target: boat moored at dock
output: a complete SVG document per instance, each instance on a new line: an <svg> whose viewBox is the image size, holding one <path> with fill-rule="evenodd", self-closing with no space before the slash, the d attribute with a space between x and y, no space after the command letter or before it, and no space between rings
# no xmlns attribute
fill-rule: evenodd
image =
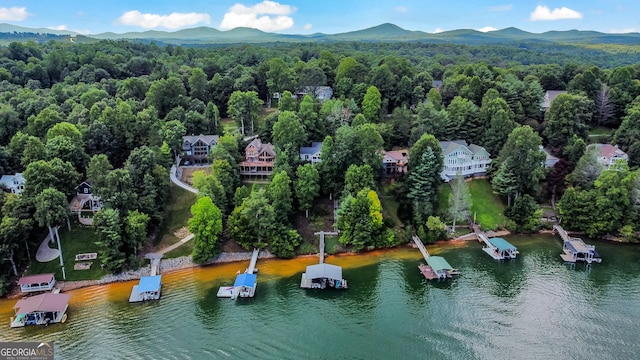
<svg viewBox="0 0 640 360"><path fill-rule="evenodd" d="M68 308L68 304L70 296L69 294L52 293L46 293L19 300L14 307L16 316L11 318L10 326L13 328L18 327L23 327L29 325L47 325L51 323L64 323L67 318L66 312Z"/></svg>

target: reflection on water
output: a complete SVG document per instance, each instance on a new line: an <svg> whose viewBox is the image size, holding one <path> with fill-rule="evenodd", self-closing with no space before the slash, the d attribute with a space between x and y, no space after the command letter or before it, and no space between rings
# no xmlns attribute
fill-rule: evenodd
<svg viewBox="0 0 640 360"><path fill-rule="evenodd" d="M127 298L135 281L72 291L68 322L49 326L9 329L8 324L16 300L0 300L0 324L6 324L6 331L0 331L0 340L55 341L57 358L111 358L115 359L200 358L410 358L492 358L635 358L640 349L635 337L640 330L640 247L601 243L596 244L604 259L603 264L567 266L560 258L561 244L559 239L549 236L509 237L522 253L515 261L496 262L483 252L478 242L463 242L428 247L430 253L442 255L463 274L449 281L427 282L416 268L423 261L418 250L408 248L357 255L329 256L326 262L342 266L350 287L347 291L303 290L299 288L300 277L307 265L317 263L317 256L287 260L259 260L258 286L255 298L234 300L216 298L218 287L232 284L238 270L245 270L246 262L183 270L163 275L163 297L160 301L130 305Z"/></svg>

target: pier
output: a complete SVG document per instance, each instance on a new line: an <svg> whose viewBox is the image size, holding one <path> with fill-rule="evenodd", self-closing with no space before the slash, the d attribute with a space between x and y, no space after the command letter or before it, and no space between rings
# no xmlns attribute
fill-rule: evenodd
<svg viewBox="0 0 640 360"><path fill-rule="evenodd" d="M602 259L599 253L595 249L595 245L588 245L580 238L570 237L566 231L559 225L554 225L553 228L559 234L563 241L563 252L560 256L565 262L574 263L578 261L583 261L590 264L594 262L600 263Z"/></svg>
<svg viewBox="0 0 640 360"><path fill-rule="evenodd" d="M226 298L230 298L234 300L240 297L254 297L257 285L257 277L255 273L258 271L256 265L259 255L260 249L254 248L250 262L244 273L242 273L237 276L233 286L224 286L219 288L217 295L217 297Z"/></svg>
<svg viewBox="0 0 640 360"><path fill-rule="evenodd" d="M140 279L138 284L133 286L129 301L130 303L137 302L141 302L149 300L160 300L162 283L160 272L160 263L163 255L151 254L147 254L147 257L151 260L150 271L150 276L142 276Z"/></svg>
<svg viewBox="0 0 640 360"><path fill-rule="evenodd" d="M414 235L412 239L422 254L427 264L420 264L418 267L420 272L427 280L446 279L460 274L458 270L453 268L443 257L437 256L431 256L426 249L423 243L419 237Z"/></svg>
<svg viewBox="0 0 640 360"><path fill-rule="evenodd" d="M515 259L519 253L516 247L511 244L502 238L497 237L495 238L490 238L483 232L482 232L477 224L473 224L473 229L476 236L478 240L486 245L483 249L483 251L490 255L493 258L497 260L511 259Z"/></svg>
<svg viewBox="0 0 640 360"><path fill-rule="evenodd" d="M325 235L337 236L338 232L329 232L321 231L313 234L320 236L319 249L319 264L307 266L306 272L302 274L301 283L300 287L310 289L324 289L328 288L345 289L348 287L346 280L342 278L342 269L340 266L328 264L325 263Z"/></svg>

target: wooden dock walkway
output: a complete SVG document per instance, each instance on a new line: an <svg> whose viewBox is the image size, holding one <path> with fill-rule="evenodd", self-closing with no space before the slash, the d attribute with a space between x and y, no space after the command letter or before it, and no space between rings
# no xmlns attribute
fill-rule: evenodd
<svg viewBox="0 0 640 360"><path fill-rule="evenodd" d="M418 236L414 235L412 239L422 254L425 260L427 260L429 257L430 256L426 248L421 240Z"/></svg>
<svg viewBox="0 0 640 360"><path fill-rule="evenodd" d="M563 242L567 242L571 239L567 232L561 226L557 224L555 224L554 226L553 224L553 229L559 234L563 241Z"/></svg>
<svg viewBox="0 0 640 360"><path fill-rule="evenodd" d="M331 232L321 231L319 232L314 233L314 235L318 235L320 236L319 247L319 264L320 264L324 263L325 253L325 235L336 236L339 234L336 232Z"/></svg>
<svg viewBox="0 0 640 360"><path fill-rule="evenodd" d="M252 257L250 261L249 267L246 269L245 273L253 274L254 273L257 271L256 267L257 259L258 261L259 251L261 251L257 248L256 247L253 251Z"/></svg>

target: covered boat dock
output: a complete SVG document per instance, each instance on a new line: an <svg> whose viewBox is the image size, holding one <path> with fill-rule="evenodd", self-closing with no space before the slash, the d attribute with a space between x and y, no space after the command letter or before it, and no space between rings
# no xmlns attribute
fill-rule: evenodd
<svg viewBox="0 0 640 360"><path fill-rule="evenodd" d="M492 238L486 240L487 246L483 250L495 259L498 260L511 259L515 259L518 253L517 248L502 238Z"/></svg>
<svg viewBox="0 0 640 360"><path fill-rule="evenodd" d="M18 284L23 294L36 292L47 291L51 291L54 287L56 281L53 273L47 273L45 274L39 274L35 275L25 276L19 279Z"/></svg>
<svg viewBox="0 0 640 360"><path fill-rule="evenodd" d="M66 313L70 296L69 294L63 294L46 293L20 300L16 304L14 308L16 316L11 318L10 327L23 327L27 325L47 325L50 323L64 323L67 317Z"/></svg>
<svg viewBox="0 0 640 360"><path fill-rule="evenodd" d="M430 256L426 259L427 265L423 264L419 265L419 269L422 274L426 278L430 280L439 279L444 279L451 278L455 275L459 275L459 271L451 266L443 257L437 256Z"/></svg>
<svg viewBox="0 0 640 360"><path fill-rule="evenodd" d="M329 288L342 289L347 289L347 281L342 278L342 269L340 266L323 263L307 266L306 272L302 274L301 286L302 288L321 289Z"/></svg>
<svg viewBox="0 0 640 360"><path fill-rule="evenodd" d="M161 275L157 275L153 276L144 276L140 278L138 285L134 285L130 297L129 302L139 302L149 300L158 300L161 295Z"/></svg>

